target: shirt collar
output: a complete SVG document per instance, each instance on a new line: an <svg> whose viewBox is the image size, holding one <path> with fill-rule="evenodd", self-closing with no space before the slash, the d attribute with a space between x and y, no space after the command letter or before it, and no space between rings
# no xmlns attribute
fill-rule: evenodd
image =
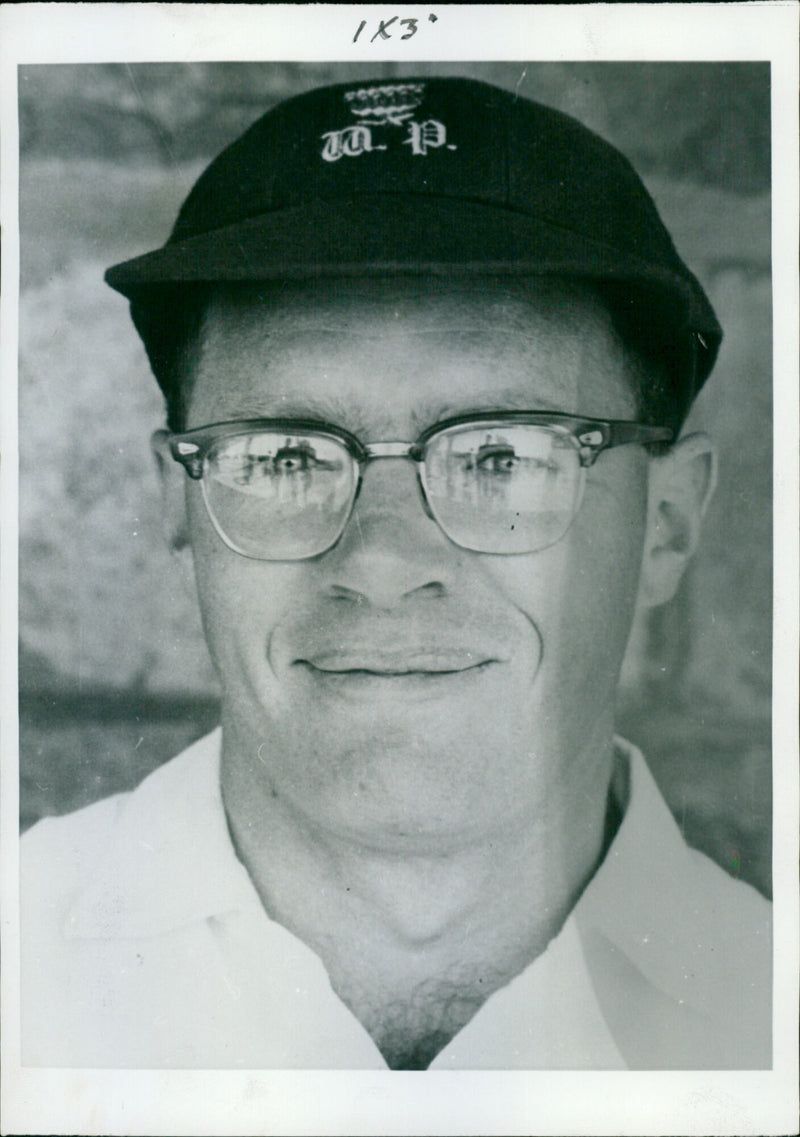
<svg viewBox="0 0 800 1137"><path fill-rule="evenodd" d="M91 883L79 896L68 917L68 935L100 938L153 936L260 901L245 868L237 858L230 836L220 790L221 729L216 729L150 775L132 793L120 796L111 838Z"/></svg>
<svg viewBox="0 0 800 1137"><path fill-rule="evenodd" d="M714 865L700 873L697 854L688 847L640 751L623 740L615 739L616 752L627 757L630 773L628 806L621 824L601 866L590 881L573 913L597 989L612 990L619 974L638 975L651 989L705 1014L713 984L701 978L713 964L709 918L708 871L724 877Z"/></svg>

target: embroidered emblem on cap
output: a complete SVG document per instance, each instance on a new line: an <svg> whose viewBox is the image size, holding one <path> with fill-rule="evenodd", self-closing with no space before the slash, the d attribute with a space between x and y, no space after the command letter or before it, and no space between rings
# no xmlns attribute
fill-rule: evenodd
<svg viewBox="0 0 800 1137"><path fill-rule="evenodd" d="M444 147L449 150L456 150L456 144L447 143L447 128L438 120L432 118L419 123L411 118L424 97L425 83L406 83L364 88L346 92L344 98L350 110L359 120L357 124L324 133L321 137L324 144L320 155L326 162L334 162L344 157L357 157L365 153L388 150L388 143L376 141L372 130L389 127L407 127L407 136L401 141L410 147L412 155L425 156L429 150Z"/></svg>
<svg viewBox="0 0 800 1137"><path fill-rule="evenodd" d="M400 125L412 115L421 102L424 94L424 83L416 84L400 84L366 88L346 92L344 97L352 113L366 125L378 126L387 124Z"/></svg>

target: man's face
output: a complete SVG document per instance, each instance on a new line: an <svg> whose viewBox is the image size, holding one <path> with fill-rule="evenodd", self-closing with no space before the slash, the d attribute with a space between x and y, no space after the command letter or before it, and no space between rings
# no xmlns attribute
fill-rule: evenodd
<svg viewBox="0 0 800 1137"><path fill-rule="evenodd" d="M228 550L210 524L197 483L187 481L188 518L204 626L223 689L224 763L307 823L377 846L443 848L536 821L573 830L588 797L602 800L609 773L614 694L636 596L646 510L647 458L640 445L608 450L589 471L582 509L562 541L539 553L505 556L469 552L454 545L423 510L413 462L381 459L368 464L352 516L337 546L304 562L259 562ZM598 301L577 287L490 282L433 283L402 281L344 281L263 292L219 292L209 310L189 413L189 427L240 418L287 416L320 419L342 426L366 442L415 439L423 429L451 415L502 410L553 410L603 418L635 419L634 399L625 379L623 352Z"/></svg>

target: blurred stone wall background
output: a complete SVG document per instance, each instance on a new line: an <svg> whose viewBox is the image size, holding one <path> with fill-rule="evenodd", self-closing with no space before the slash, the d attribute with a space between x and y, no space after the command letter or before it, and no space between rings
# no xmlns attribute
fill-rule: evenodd
<svg viewBox="0 0 800 1137"><path fill-rule="evenodd" d="M191 597L185 596L162 541L157 490L148 449L149 432L162 422L161 400L121 298L101 281L106 266L161 244L200 168L275 101L327 81L396 77L400 64L215 64L22 66L19 75L21 144L20 487L20 681L22 826L129 786L216 721L216 689ZM643 175L681 252L709 292L727 334L717 368L693 413L691 426L711 429L721 445L720 486L709 513L703 549L677 598L634 629L620 701L620 728L642 746L690 842L708 851L728 870L769 892L771 855L771 353L769 72L767 64L486 64L402 65L404 74L472 74L570 112L625 151Z"/></svg>

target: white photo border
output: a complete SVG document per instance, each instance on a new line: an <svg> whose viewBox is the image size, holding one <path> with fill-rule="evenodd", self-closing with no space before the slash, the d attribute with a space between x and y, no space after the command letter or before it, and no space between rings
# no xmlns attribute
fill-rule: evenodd
<svg viewBox="0 0 800 1137"><path fill-rule="evenodd" d="M2 370L2 545L0 549L2 640L2 917L2 1132L7 1133L137 1134L493 1134L775 1134L797 1131L798 864L798 557L797 544L798 492L798 118L797 3L579 5L423 6L132 4L7 4L0 13L0 102L3 246L0 363ZM17 536L16 337L19 262L16 67L25 63L293 60L379 61L420 60L695 61L768 60L772 68L775 489L774 649L773 742L775 786L774 871L775 919L774 1068L763 1072L425 1072L66 1070L22 1068L19 1059L17 896L16 655ZM352 40L359 23L397 15L419 20L419 33L409 42Z"/></svg>

